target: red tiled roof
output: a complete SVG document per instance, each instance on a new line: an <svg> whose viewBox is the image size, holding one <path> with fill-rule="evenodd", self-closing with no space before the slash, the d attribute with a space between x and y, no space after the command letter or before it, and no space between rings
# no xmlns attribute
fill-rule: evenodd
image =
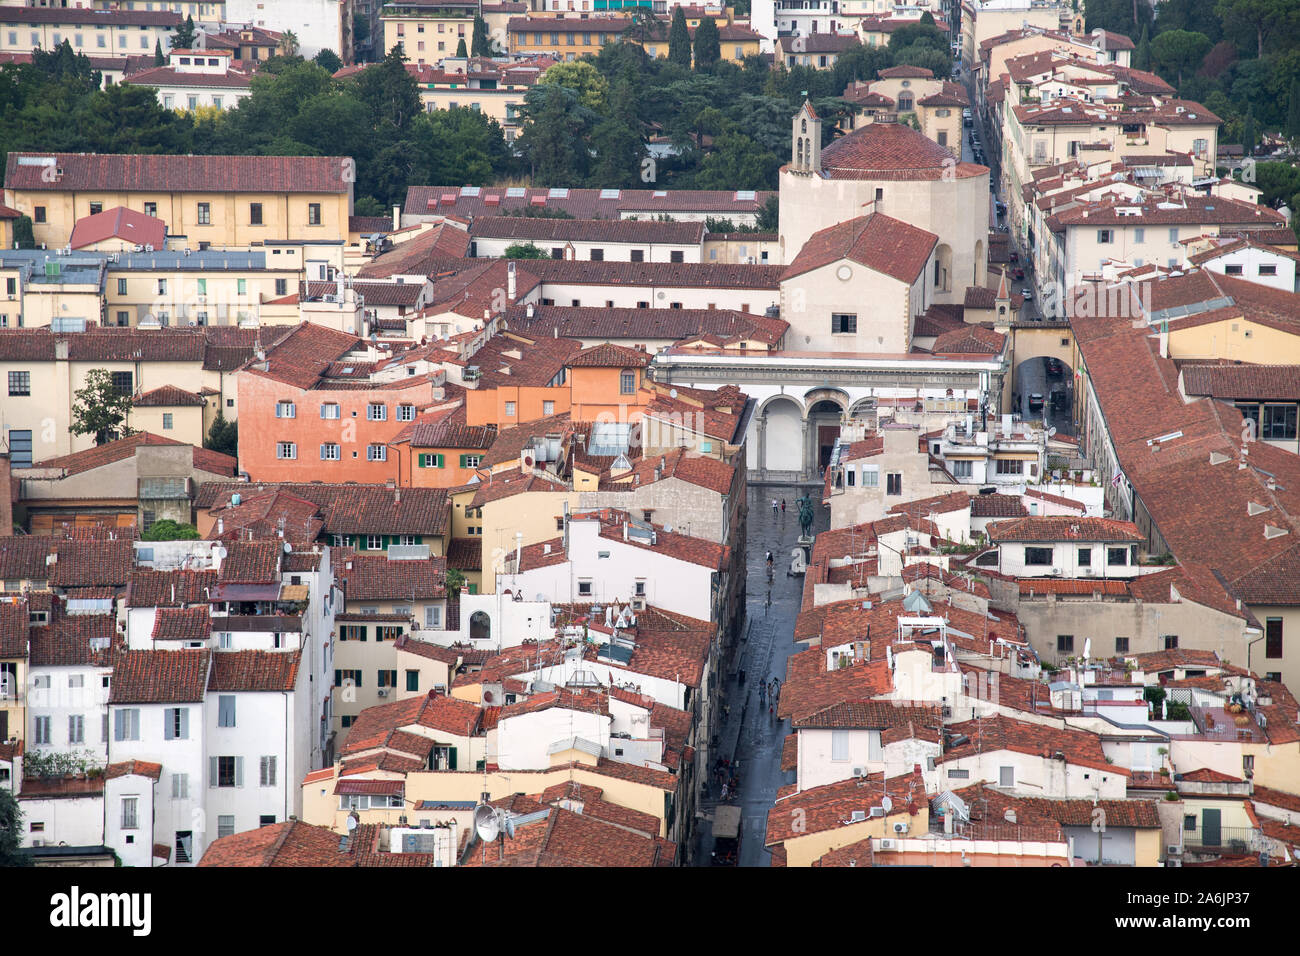
<svg viewBox="0 0 1300 956"><path fill-rule="evenodd" d="M33 467L40 468L62 469L69 475L78 474L135 456L137 447L144 445L180 446L184 443L146 432L138 432L124 438L78 452L37 462ZM233 476L236 472L236 458L194 446L189 446L192 450L192 458L196 469L223 475Z"/></svg>
<svg viewBox="0 0 1300 956"><path fill-rule="evenodd" d="M649 364L651 357L647 352L639 349L632 349L606 342L582 350L573 355L568 362L569 367L643 368Z"/></svg>
<svg viewBox="0 0 1300 956"><path fill-rule="evenodd" d="M184 570L164 571L140 569L131 572L127 588L126 603L128 607L154 607L206 603L210 595L210 590L217 585L217 572L209 570L201 571Z"/></svg>
<svg viewBox="0 0 1300 956"><path fill-rule="evenodd" d="M1003 522L996 522L988 526L987 533L992 542L1026 541L1043 542L1076 541L1095 542L1144 542L1145 538L1131 522L1102 518L1078 517L1031 516Z"/></svg>
<svg viewBox="0 0 1300 956"><path fill-rule="evenodd" d="M212 625L208 607L204 605L196 605L189 608L159 607L156 611L152 636L153 641L166 640L208 640L211 636Z"/></svg>
<svg viewBox="0 0 1300 956"><path fill-rule="evenodd" d="M49 568L49 581L52 587L61 588L99 586L125 587L133 570L134 552L132 539L65 539L56 542L53 549L58 558Z"/></svg>
<svg viewBox="0 0 1300 956"><path fill-rule="evenodd" d="M360 269L356 275L360 278L384 278L396 275L431 275L437 271L438 263L448 259L459 259L467 254L470 240L467 231L450 223L439 223L412 239L396 244L391 250L376 257Z"/></svg>
<svg viewBox="0 0 1300 956"><path fill-rule="evenodd" d="M76 220L69 241L71 249L79 249L112 238L118 238L137 245L151 246L160 251L165 247L167 226L163 220L120 206Z"/></svg>
<svg viewBox="0 0 1300 956"><path fill-rule="evenodd" d="M219 838L209 845L198 865L202 867L348 867L357 865L352 855L340 851L341 837L334 831L295 820L270 825Z"/></svg>
<svg viewBox="0 0 1300 956"><path fill-rule="evenodd" d="M576 241L591 242L597 241L617 243L698 245L704 240L704 222L618 219L598 220L536 218L513 216L481 216L474 219L469 231L472 237L560 242Z"/></svg>
<svg viewBox="0 0 1300 956"><path fill-rule="evenodd" d="M241 692L287 692L295 690L301 651L276 651L244 650L240 651L217 651L212 656L212 665L208 683L208 691Z"/></svg>
<svg viewBox="0 0 1300 956"><path fill-rule="evenodd" d="M935 762L946 762L1001 750L1006 750L1052 760L1058 752L1063 754L1068 763L1109 772L1127 777L1131 771L1121 766L1109 763L1102 749L1100 737L1093 733L1020 721L1001 715L949 725L954 734L967 736L968 740L959 746L951 746Z"/></svg>
<svg viewBox="0 0 1300 956"><path fill-rule="evenodd" d="M817 232L807 241L782 275L783 281L846 259L860 263L875 271L909 284L915 281L928 262L938 240L936 235L880 213L872 214L845 221Z"/></svg>
<svg viewBox="0 0 1300 956"><path fill-rule="evenodd" d="M134 759L127 761L106 765L104 777L109 780L131 775L137 775L151 778L156 782L160 780L162 771L162 764L154 763Z"/></svg>
<svg viewBox="0 0 1300 956"><path fill-rule="evenodd" d="M315 156L246 156L11 152L8 156L5 183L7 189L36 191L161 192L333 193L346 194L352 189L346 173L352 162L345 157ZM27 158L48 158L63 171L59 178L43 177L44 166L19 162ZM48 11L66 22L70 10Z"/></svg>
<svg viewBox="0 0 1300 956"><path fill-rule="evenodd" d="M832 179L888 180L907 181L932 181L947 177L966 178L989 174L986 167L966 162L954 163L951 151L905 124L876 122L863 126L830 144L821 153L821 163L824 175Z"/></svg>
<svg viewBox="0 0 1300 956"><path fill-rule="evenodd" d="M385 556L352 554L334 566L336 580L342 585L348 602L392 599L419 600L440 599L446 596L446 574L447 562L445 557L409 560L390 560Z"/></svg>
<svg viewBox="0 0 1300 956"><path fill-rule="evenodd" d="M206 404L204 399L198 394L184 390L172 385L165 385L142 394L133 400L133 407L164 407L187 406L202 406Z"/></svg>
<svg viewBox="0 0 1300 956"><path fill-rule="evenodd" d="M182 702L202 702L208 678L211 653L206 650L184 649L180 650L131 650L119 652L113 663L113 672L110 684L110 704Z"/></svg>
<svg viewBox="0 0 1300 956"><path fill-rule="evenodd" d="M243 498L271 491L280 491L315 503L324 514L324 533L345 535L368 534L390 534L441 535L446 532L449 515L447 491L440 488L402 488L398 491L381 484L272 483L208 482L199 487L195 501L196 509L212 511L230 506L231 495L240 494Z"/></svg>
<svg viewBox="0 0 1300 956"><path fill-rule="evenodd" d="M1292 365L1190 364L1183 367L1181 374L1184 391L1189 395L1204 396L1227 400L1246 399L1285 401L1300 401L1300 366Z"/></svg>

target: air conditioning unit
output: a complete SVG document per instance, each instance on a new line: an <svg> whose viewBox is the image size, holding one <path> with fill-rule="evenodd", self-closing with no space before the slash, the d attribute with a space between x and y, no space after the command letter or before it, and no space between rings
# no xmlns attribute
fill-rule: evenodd
<svg viewBox="0 0 1300 956"><path fill-rule="evenodd" d="M645 596L639 596L632 599L632 606L635 611L645 611L647 606Z"/></svg>
<svg viewBox="0 0 1300 956"><path fill-rule="evenodd" d="M893 825L894 833L905 834L910 830L910 825L905 822L898 822Z"/></svg>
<svg viewBox="0 0 1300 956"><path fill-rule="evenodd" d="M884 850L895 850L898 842L893 839L887 839L879 839L879 849Z"/></svg>
<svg viewBox="0 0 1300 956"><path fill-rule="evenodd" d="M386 698L390 691L386 688L382 688L377 690L377 696L381 698Z"/></svg>
<svg viewBox="0 0 1300 956"><path fill-rule="evenodd" d="M852 771L854 777L859 778L863 777L867 775L867 771L865 767L858 766L860 767L854 767Z"/></svg>
<svg viewBox="0 0 1300 956"><path fill-rule="evenodd" d="M1177 856L1181 856L1182 848L1180 845L1167 845L1166 850L1166 855L1172 857Z"/></svg>

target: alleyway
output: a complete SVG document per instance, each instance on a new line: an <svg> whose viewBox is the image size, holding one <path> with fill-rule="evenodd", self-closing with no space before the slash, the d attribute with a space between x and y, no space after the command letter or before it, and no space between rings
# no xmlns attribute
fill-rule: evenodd
<svg viewBox="0 0 1300 956"><path fill-rule="evenodd" d="M727 801L742 807L741 866L767 867L771 856L763 846L767 814L787 776L780 771L781 747L789 726L769 715L767 703L760 703L760 684L777 676L784 683L786 658L797 649L792 641L795 619L801 605L803 578L786 575L799 534L797 498L805 491L791 486L751 486L749 490L747 638L740 644L739 659L728 676L723 699L731 707L721 734L719 754L739 761L740 793ZM712 843L710 822L700 820L696 865L710 866ZM829 512L820 505L820 489L809 489L815 508L814 534L829 527ZM711 818L720 796L718 785L712 783L700 809ZM774 556L774 574L769 587L764 556L770 549ZM786 500L786 512L773 515L771 499ZM739 682L737 670L745 671L745 684Z"/></svg>

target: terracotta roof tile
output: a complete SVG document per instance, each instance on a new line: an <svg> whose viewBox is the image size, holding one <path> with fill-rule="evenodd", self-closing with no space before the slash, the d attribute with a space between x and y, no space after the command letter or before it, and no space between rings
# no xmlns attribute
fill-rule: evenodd
<svg viewBox="0 0 1300 956"><path fill-rule="evenodd" d="M110 685L110 704L193 702L202 701L208 678L211 653L206 650L134 650L122 651L115 657Z"/></svg>
<svg viewBox="0 0 1300 956"><path fill-rule="evenodd" d="M295 690L301 651L273 651L245 650L215 652L212 657L212 664L207 690L215 692L287 692Z"/></svg>
<svg viewBox="0 0 1300 956"><path fill-rule="evenodd" d="M335 577L342 585L348 602L402 599L410 601L440 599L446 596L446 557L409 560L391 560L384 556L353 554L335 565Z"/></svg>
<svg viewBox="0 0 1300 956"><path fill-rule="evenodd" d="M343 157L321 157L114 154L13 152L8 156L5 183L9 189L50 191L179 192L346 193L352 188L345 176L350 161ZM64 173L50 180L42 176L43 166L22 164L19 159L26 158L50 158ZM63 10L49 12L66 22L72 11Z"/></svg>
<svg viewBox="0 0 1300 956"><path fill-rule="evenodd" d="M153 641L166 640L210 640L212 625L209 609L205 604L188 608L159 607L155 615L152 637Z"/></svg>
<svg viewBox="0 0 1300 956"><path fill-rule="evenodd" d="M905 124L876 122L863 126L825 147L821 155L823 174L832 179L896 180L901 181L934 181L946 177L966 178L989 174L986 167L964 162L954 164L952 152Z"/></svg>
<svg viewBox="0 0 1300 956"><path fill-rule="evenodd" d="M913 283L925 267L938 241L936 235L880 213L875 213L842 222L814 233L782 275L783 281L846 259L860 264L908 284Z"/></svg>

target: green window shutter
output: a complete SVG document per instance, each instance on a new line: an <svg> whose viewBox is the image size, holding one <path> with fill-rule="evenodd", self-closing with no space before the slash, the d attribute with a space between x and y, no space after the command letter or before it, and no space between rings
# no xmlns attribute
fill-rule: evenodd
<svg viewBox="0 0 1300 956"><path fill-rule="evenodd" d="M461 454L459 464L461 468L467 468L467 455Z"/></svg>
<svg viewBox="0 0 1300 956"><path fill-rule="evenodd" d="M364 626L358 626L357 631L357 639L362 642L367 641L367 627L363 625Z"/></svg>
<svg viewBox="0 0 1300 956"><path fill-rule="evenodd" d="M428 456L425 454L418 454L418 467L423 468L428 466Z"/></svg>
<svg viewBox="0 0 1300 956"><path fill-rule="evenodd" d="M434 457L435 463L435 467L441 468L444 467L444 463L445 459L443 454L436 454L432 457Z"/></svg>
<svg viewBox="0 0 1300 956"><path fill-rule="evenodd" d="M415 538L415 543L418 545L423 544L423 539L422 535L416 535Z"/></svg>
<svg viewBox="0 0 1300 956"><path fill-rule="evenodd" d="M449 750L449 769L453 771L457 770L457 748L451 747Z"/></svg>

